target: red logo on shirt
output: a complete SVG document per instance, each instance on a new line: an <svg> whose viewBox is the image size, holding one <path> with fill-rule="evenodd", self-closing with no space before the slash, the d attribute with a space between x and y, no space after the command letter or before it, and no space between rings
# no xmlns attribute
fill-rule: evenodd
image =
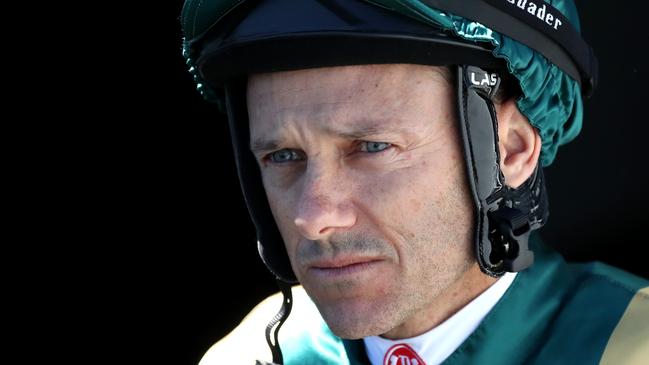
<svg viewBox="0 0 649 365"><path fill-rule="evenodd" d="M384 358L383 365L426 365L424 361L421 358L411 347L406 344L398 344L391 347L387 352Z"/></svg>

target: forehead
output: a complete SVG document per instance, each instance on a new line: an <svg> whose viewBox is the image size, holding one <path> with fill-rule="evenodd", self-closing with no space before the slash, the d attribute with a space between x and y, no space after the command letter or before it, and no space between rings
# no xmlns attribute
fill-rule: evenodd
<svg viewBox="0 0 649 365"><path fill-rule="evenodd" d="M322 68L283 72L277 72L251 75L248 81L247 98L250 121L251 133L280 129L295 122L319 124L336 124L340 126L361 121L374 121L374 128L382 128L381 123L400 122L416 114L433 112L440 104L448 102L449 72L445 69L431 66L398 64L400 65L365 65Z"/></svg>
<svg viewBox="0 0 649 365"><path fill-rule="evenodd" d="M386 65L359 65L308 69L295 71L275 72L250 75L248 82L248 98L258 103L271 101L282 106L288 106L298 97L305 99L319 97L325 101L343 101L355 96L389 96L396 95L401 96L415 93L431 87L439 87L449 82L450 72L445 68L431 66L402 64L388 64Z"/></svg>

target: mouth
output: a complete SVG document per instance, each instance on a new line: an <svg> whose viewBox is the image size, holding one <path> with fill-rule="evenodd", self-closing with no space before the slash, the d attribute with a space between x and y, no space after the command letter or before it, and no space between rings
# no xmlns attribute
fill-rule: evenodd
<svg viewBox="0 0 649 365"><path fill-rule="evenodd" d="M316 262L309 267L309 272L313 275L320 278L336 278L361 273L369 270L380 264L384 260L376 258L344 258L342 259Z"/></svg>

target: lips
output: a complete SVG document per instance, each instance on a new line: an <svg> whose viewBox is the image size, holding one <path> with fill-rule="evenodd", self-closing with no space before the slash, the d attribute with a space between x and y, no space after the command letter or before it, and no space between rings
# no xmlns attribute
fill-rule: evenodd
<svg viewBox="0 0 649 365"><path fill-rule="evenodd" d="M382 262L383 260L378 258L360 257L346 257L330 260L322 260L312 263L309 267L309 271L310 273L319 277L337 277L360 273L371 269Z"/></svg>

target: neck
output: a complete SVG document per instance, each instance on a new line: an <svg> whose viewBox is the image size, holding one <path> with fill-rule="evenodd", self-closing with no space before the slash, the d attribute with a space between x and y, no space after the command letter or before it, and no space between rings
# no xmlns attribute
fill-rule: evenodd
<svg viewBox="0 0 649 365"><path fill-rule="evenodd" d="M424 333L434 328L457 312L495 283L498 279L489 276L481 272L477 263L469 268L459 279L454 282L438 296L426 307L416 312L400 325L383 334L382 337L395 340L397 339L410 338Z"/></svg>

